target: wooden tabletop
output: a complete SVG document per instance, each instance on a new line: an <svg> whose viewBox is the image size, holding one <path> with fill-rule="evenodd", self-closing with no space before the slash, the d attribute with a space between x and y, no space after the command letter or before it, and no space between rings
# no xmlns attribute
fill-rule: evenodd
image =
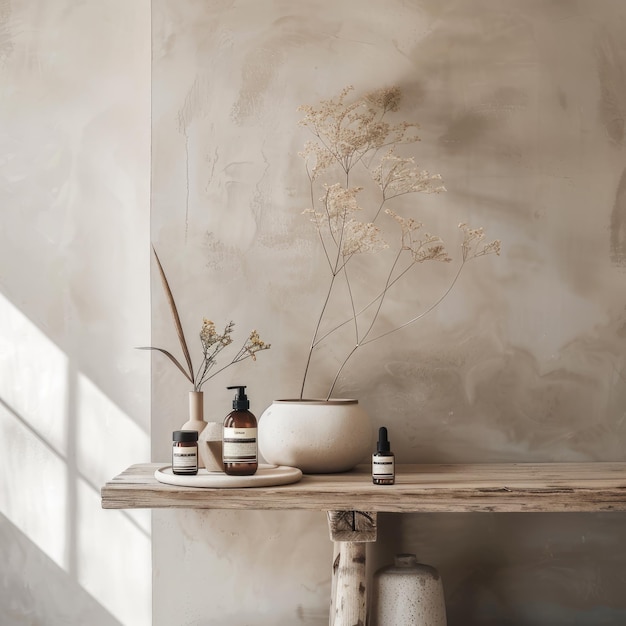
<svg viewBox="0 0 626 626"><path fill-rule="evenodd" d="M391 486L373 485L369 466L361 466L348 473L324 475L305 475L300 482L284 486L225 489L214 489L172 486L160 483L154 477L155 470L167 464L135 464L108 482L101 490L103 509L156 508L235 509L274 509L336 511L360 510L378 512L557 512L626 511L626 463L592 462L588 463L438 464L396 465L396 484Z"/></svg>

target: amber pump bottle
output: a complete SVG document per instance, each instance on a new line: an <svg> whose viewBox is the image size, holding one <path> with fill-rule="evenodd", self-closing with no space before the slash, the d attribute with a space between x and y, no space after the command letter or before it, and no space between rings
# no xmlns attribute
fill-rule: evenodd
<svg viewBox="0 0 626 626"><path fill-rule="evenodd" d="M387 427L380 427L376 453L372 455L372 479L374 484L383 485L393 485L395 482L395 458L394 453L390 451L390 444L388 438Z"/></svg>
<svg viewBox="0 0 626 626"><path fill-rule="evenodd" d="M244 476L255 474L258 468L257 435L257 418L248 410L250 405L245 390L246 386L231 386L227 389L236 389L237 392L233 401L233 411L226 416L223 426L223 459L224 471L227 475Z"/></svg>

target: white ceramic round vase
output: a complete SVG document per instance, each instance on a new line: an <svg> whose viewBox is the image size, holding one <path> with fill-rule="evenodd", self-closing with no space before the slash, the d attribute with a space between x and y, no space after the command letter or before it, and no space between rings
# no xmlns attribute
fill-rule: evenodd
<svg viewBox="0 0 626 626"><path fill-rule="evenodd" d="M418 563L415 554L400 554L395 557L394 564L380 569L374 574L370 615L370 626L446 626L446 613L443 586L439 573L434 567Z"/></svg>
<svg viewBox="0 0 626 626"><path fill-rule="evenodd" d="M314 400L308 399L276 400L264 411L259 420L258 441L259 451L268 463L296 467L304 473L312 474L331 473L348 471L367 458L371 452L372 428L369 416L356 400L347 399Z"/></svg>

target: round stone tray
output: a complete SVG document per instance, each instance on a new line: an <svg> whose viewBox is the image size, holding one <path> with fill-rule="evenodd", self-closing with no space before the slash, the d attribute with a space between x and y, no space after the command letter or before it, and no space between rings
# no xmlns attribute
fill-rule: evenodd
<svg viewBox="0 0 626 626"><path fill-rule="evenodd" d="M156 470L154 476L159 482L171 485L206 488L240 488L283 485L298 482L302 477L301 470L293 467L264 464L259 464L257 472L253 475L247 476L229 476L223 472L211 471L200 468L197 475L178 475L173 473L170 465L164 466Z"/></svg>

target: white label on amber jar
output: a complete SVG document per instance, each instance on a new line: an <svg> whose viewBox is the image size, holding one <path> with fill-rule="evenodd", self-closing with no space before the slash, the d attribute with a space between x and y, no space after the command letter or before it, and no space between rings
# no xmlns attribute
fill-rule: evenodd
<svg viewBox="0 0 626 626"><path fill-rule="evenodd" d="M172 463L173 469L197 469L198 460L197 450L197 446L180 446L174 445L172 451Z"/></svg>
<svg viewBox="0 0 626 626"><path fill-rule="evenodd" d="M395 473L395 456L388 456L374 455L372 458L372 475L378 477L393 477Z"/></svg>
<svg viewBox="0 0 626 626"><path fill-rule="evenodd" d="M229 428L225 427L223 430L223 461L230 463L253 463L257 462L257 428Z"/></svg>

